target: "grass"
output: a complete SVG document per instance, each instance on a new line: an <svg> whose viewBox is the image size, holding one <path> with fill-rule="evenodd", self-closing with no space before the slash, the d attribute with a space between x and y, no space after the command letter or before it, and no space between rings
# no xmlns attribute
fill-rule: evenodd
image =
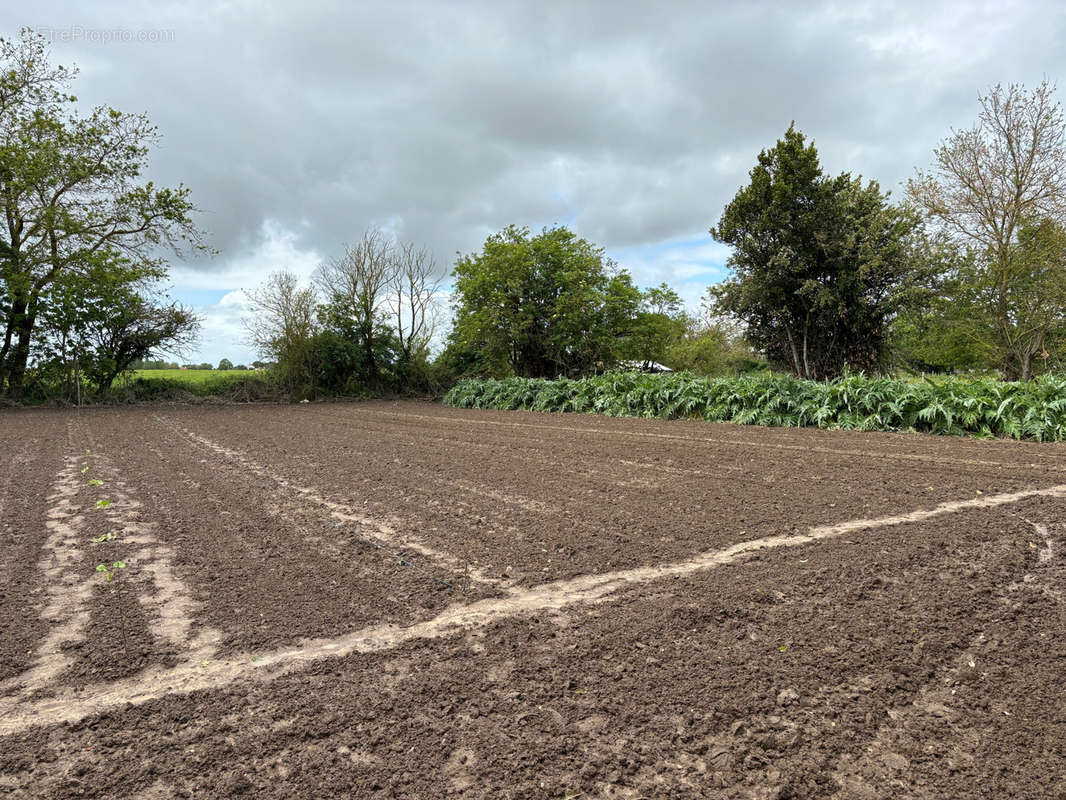
<svg viewBox="0 0 1066 800"><path fill-rule="evenodd" d="M265 371L243 370L139 370L131 372L126 380L126 385L137 398L148 400L178 394L183 392L200 397L222 396L246 400L262 399L275 391L270 372Z"/></svg>
<svg viewBox="0 0 1066 800"><path fill-rule="evenodd" d="M252 370L196 370L163 369L159 370L136 370L132 372L132 377L146 380L163 379L172 380L193 385L208 382L219 377L232 375L254 377L263 377L265 373Z"/></svg>

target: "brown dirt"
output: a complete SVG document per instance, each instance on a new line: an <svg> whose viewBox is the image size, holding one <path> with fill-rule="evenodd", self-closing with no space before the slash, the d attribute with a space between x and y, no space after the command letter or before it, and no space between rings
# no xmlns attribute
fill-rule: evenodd
<svg viewBox="0 0 1066 800"><path fill-rule="evenodd" d="M48 533L41 521L42 503L68 449L64 422L55 416L7 413L0 415L0 534L3 542L0 572L0 683L26 669L30 662L34 642L43 636L46 625L35 611L40 589L37 564Z"/></svg>
<svg viewBox="0 0 1066 800"><path fill-rule="evenodd" d="M150 664L171 663L175 652L161 639L153 636L149 618L136 599L136 592L141 588L121 575L110 584L101 581L94 587L89 618L84 640L67 644L63 648L67 656L75 659L69 668L58 681L73 686L85 686L135 675Z"/></svg>
<svg viewBox="0 0 1066 800"><path fill-rule="evenodd" d="M0 482L4 519L0 684L0 792L16 798L129 797L857 798L1066 797L1066 722L1059 678L1066 653L1066 446L456 410L416 402L296 407L184 407L0 413L0 447L8 465L19 459L16 481ZM105 556L129 559L120 593L95 582L87 606L63 589ZM88 449L105 486L93 491L67 463ZM63 636L64 671L31 670ZM96 547L83 541L111 525L124 537ZM117 618L126 620L126 644L107 640ZM106 489L115 505L94 516L91 503ZM48 601L70 619L42 623ZM44 558L62 522L61 551Z"/></svg>

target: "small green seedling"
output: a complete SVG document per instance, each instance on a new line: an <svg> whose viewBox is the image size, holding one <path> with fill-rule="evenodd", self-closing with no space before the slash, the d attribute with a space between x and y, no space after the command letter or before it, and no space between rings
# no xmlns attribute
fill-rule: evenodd
<svg viewBox="0 0 1066 800"><path fill-rule="evenodd" d="M103 499L96 501L95 506L97 508L106 508L111 506L112 502L108 499Z"/></svg>
<svg viewBox="0 0 1066 800"><path fill-rule="evenodd" d="M101 486L103 485L103 481L99 479L90 479L89 481L89 485L92 486Z"/></svg>
<svg viewBox="0 0 1066 800"><path fill-rule="evenodd" d="M87 449L85 452L86 455L91 455L91 450Z"/></svg>
<svg viewBox="0 0 1066 800"><path fill-rule="evenodd" d="M87 465L82 468L81 473L83 474L87 472L89 468L88 465Z"/></svg>
<svg viewBox="0 0 1066 800"><path fill-rule="evenodd" d="M115 575L118 571L126 568L126 563L123 561L116 561L110 566L104 564L100 564L96 567L96 571L104 573L105 582L110 583L113 581Z"/></svg>
<svg viewBox="0 0 1066 800"><path fill-rule="evenodd" d="M788 645L782 645L778 647L778 651L783 653L788 651L789 648Z"/></svg>
<svg viewBox="0 0 1066 800"><path fill-rule="evenodd" d="M117 531L109 531L97 537L93 537L91 540L94 544L98 544L112 541L118 538L119 535Z"/></svg>

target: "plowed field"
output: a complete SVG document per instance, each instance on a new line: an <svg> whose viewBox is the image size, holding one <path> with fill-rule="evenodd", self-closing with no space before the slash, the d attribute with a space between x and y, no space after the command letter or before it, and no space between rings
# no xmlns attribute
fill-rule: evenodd
<svg viewBox="0 0 1066 800"><path fill-rule="evenodd" d="M881 798L1066 798L1066 446L452 409L417 402L0 411L0 796L16 798Z"/></svg>

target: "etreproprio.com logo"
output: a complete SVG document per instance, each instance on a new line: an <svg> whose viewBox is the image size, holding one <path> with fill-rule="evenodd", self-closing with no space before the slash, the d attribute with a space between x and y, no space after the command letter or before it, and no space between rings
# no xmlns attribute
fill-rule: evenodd
<svg viewBox="0 0 1066 800"><path fill-rule="evenodd" d="M175 41L175 31L169 29L94 28L75 25L65 27L47 26L36 27L33 29L51 43L83 42L107 44L112 43L169 43Z"/></svg>

